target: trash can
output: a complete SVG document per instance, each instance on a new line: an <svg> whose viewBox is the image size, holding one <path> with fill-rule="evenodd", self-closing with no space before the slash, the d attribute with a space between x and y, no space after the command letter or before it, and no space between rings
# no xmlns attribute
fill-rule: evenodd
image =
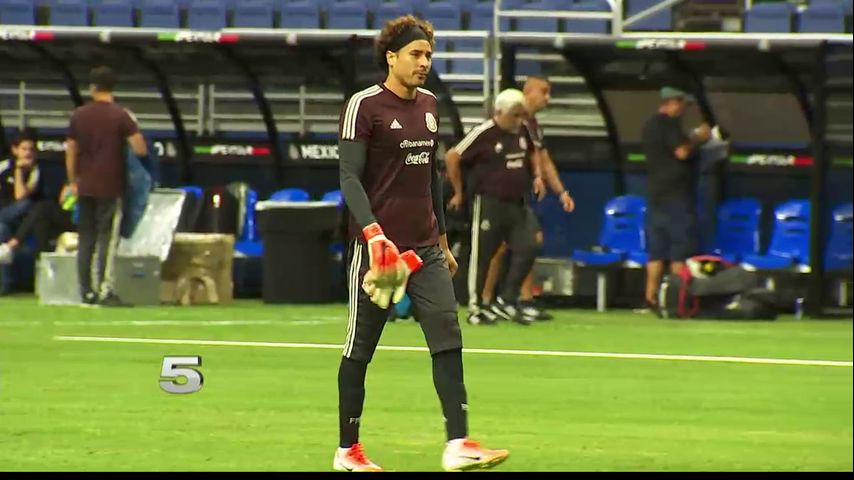
<svg viewBox="0 0 854 480"><path fill-rule="evenodd" d="M315 201L311 202L263 201L256 204L258 227L263 245L262 266L262 298L265 303L323 303L332 301L331 255L329 249L335 231L339 226L341 212L336 202Z"/></svg>

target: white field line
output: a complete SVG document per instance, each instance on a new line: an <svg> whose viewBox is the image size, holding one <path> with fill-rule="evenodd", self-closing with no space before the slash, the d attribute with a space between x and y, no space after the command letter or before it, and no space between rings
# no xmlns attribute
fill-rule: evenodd
<svg viewBox="0 0 854 480"><path fill-rule="evenodd" d="M0 327L7 326L27 326L45 324L50 324L58 326L224 326L247 325L267 325L290 326L319 325L337 323L341 323L340 317L337 322L325 320L308 320L286 321L264 320L143 320L120 320L106 321L96 320L92 321L82 320L64 321L60 320L56 321L0 321Z"/></svg>
<svg viewBox="0 0 854 480"><path fill-rule="evenodd" d="M584 352L528 350L492 349L464 348L464 353L473 354L514 355L533 356L574 357L657 360L759 364L811 366L850 367L854 366L851 361L837 361L763 358L744 357L677 355L630 353ZM335 344L291 343L239 341L171 339L73 336L55 336L54 340L63 341L125 343L219 346L289 348L316 349L330 349L341 350L343 346ZM416 352L428 352L427 347L389 346L378 346L377 350Z"/></svg>

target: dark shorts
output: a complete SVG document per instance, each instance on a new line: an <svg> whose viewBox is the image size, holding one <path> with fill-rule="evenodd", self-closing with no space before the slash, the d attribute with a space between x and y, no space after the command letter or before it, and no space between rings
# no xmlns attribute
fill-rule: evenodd
<svg viewBox="0 0 854 480"><path fill-rule="evenodd" d="M451 277L442 250L437 246L415 248L416 252L422 259L424 265L408 280L407 293L412 303L412 312L422 329L431 355L444 351L462 348L462 338L457 316L457 305ZM350 302L347 333L343 355L357 361L370 362L378 344L382 332L389 315L389 309L384 310L372 303L362 288L362 280L369 268L369 256L364 242L357 240L350 243L348 258L348 286ZM401 247L401 252L407 250Z"/></svg>
<svg viewBox="0 0 854 480"><path fill-rule="evenodd" d="M683 261L696 254L698 233L695 207L693 202L680 200L669 200L653 204L649 203L646 214L646 231L649 256L650 261Z"/></svg>

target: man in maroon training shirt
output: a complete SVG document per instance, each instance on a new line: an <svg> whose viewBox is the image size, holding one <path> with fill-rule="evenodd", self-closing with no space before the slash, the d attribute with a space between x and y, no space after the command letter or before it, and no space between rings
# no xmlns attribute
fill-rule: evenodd
<svg viewBox="0 0 854 480"><path fill-rule="evenodd" d="M341 116L339 139L341 189L350 214L349 284L350 310L347 336L338 375L340 443L333 460L333 469L344 471L381 471L381 467L367 458L359 441L359 430L365 395L365 375L388 316L388 310L378 306L362 288L365 275L380 268L383 262L403 251L414 250L424 264L410 276L406 290L413 303L415 316L422 328L432 357L434 382L446 421L447 441L442 458L444 470L467 470L493 467L508 457L507 450L490 450L467 438L467 404L462 365L462 342L451 276L456 272L457 264L448 246L445 230L442 193L436 162L438 119L436 96L422 87L430 70L433 44L433 29L429 23L408 15L385 23L376 43L377 60L386 80L356 93L346 103Z"/></svg>

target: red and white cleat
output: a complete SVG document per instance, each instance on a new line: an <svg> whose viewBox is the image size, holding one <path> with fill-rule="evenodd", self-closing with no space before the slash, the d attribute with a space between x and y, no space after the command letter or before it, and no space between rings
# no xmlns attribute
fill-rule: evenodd
<svg viewBox="0 0 854 480"><path fill-rule="evenodd" d="M374 463L365 455L363 447L361 443L357 443L348 448L337 448L333 462L333 470L338 471L365 472L379 472L383 471L382 467Z"/></svg>
<svg viewBox="0 0 854 480"><path fill-rule="evenodd" d="M444 451L442 459L442 466L445 471L461 471L483 469L489 469L501 463L507 459L509 455L509 451L505 449L487 449L480 446L479 442L467 439L457 439L448 442Z"/></svg>

